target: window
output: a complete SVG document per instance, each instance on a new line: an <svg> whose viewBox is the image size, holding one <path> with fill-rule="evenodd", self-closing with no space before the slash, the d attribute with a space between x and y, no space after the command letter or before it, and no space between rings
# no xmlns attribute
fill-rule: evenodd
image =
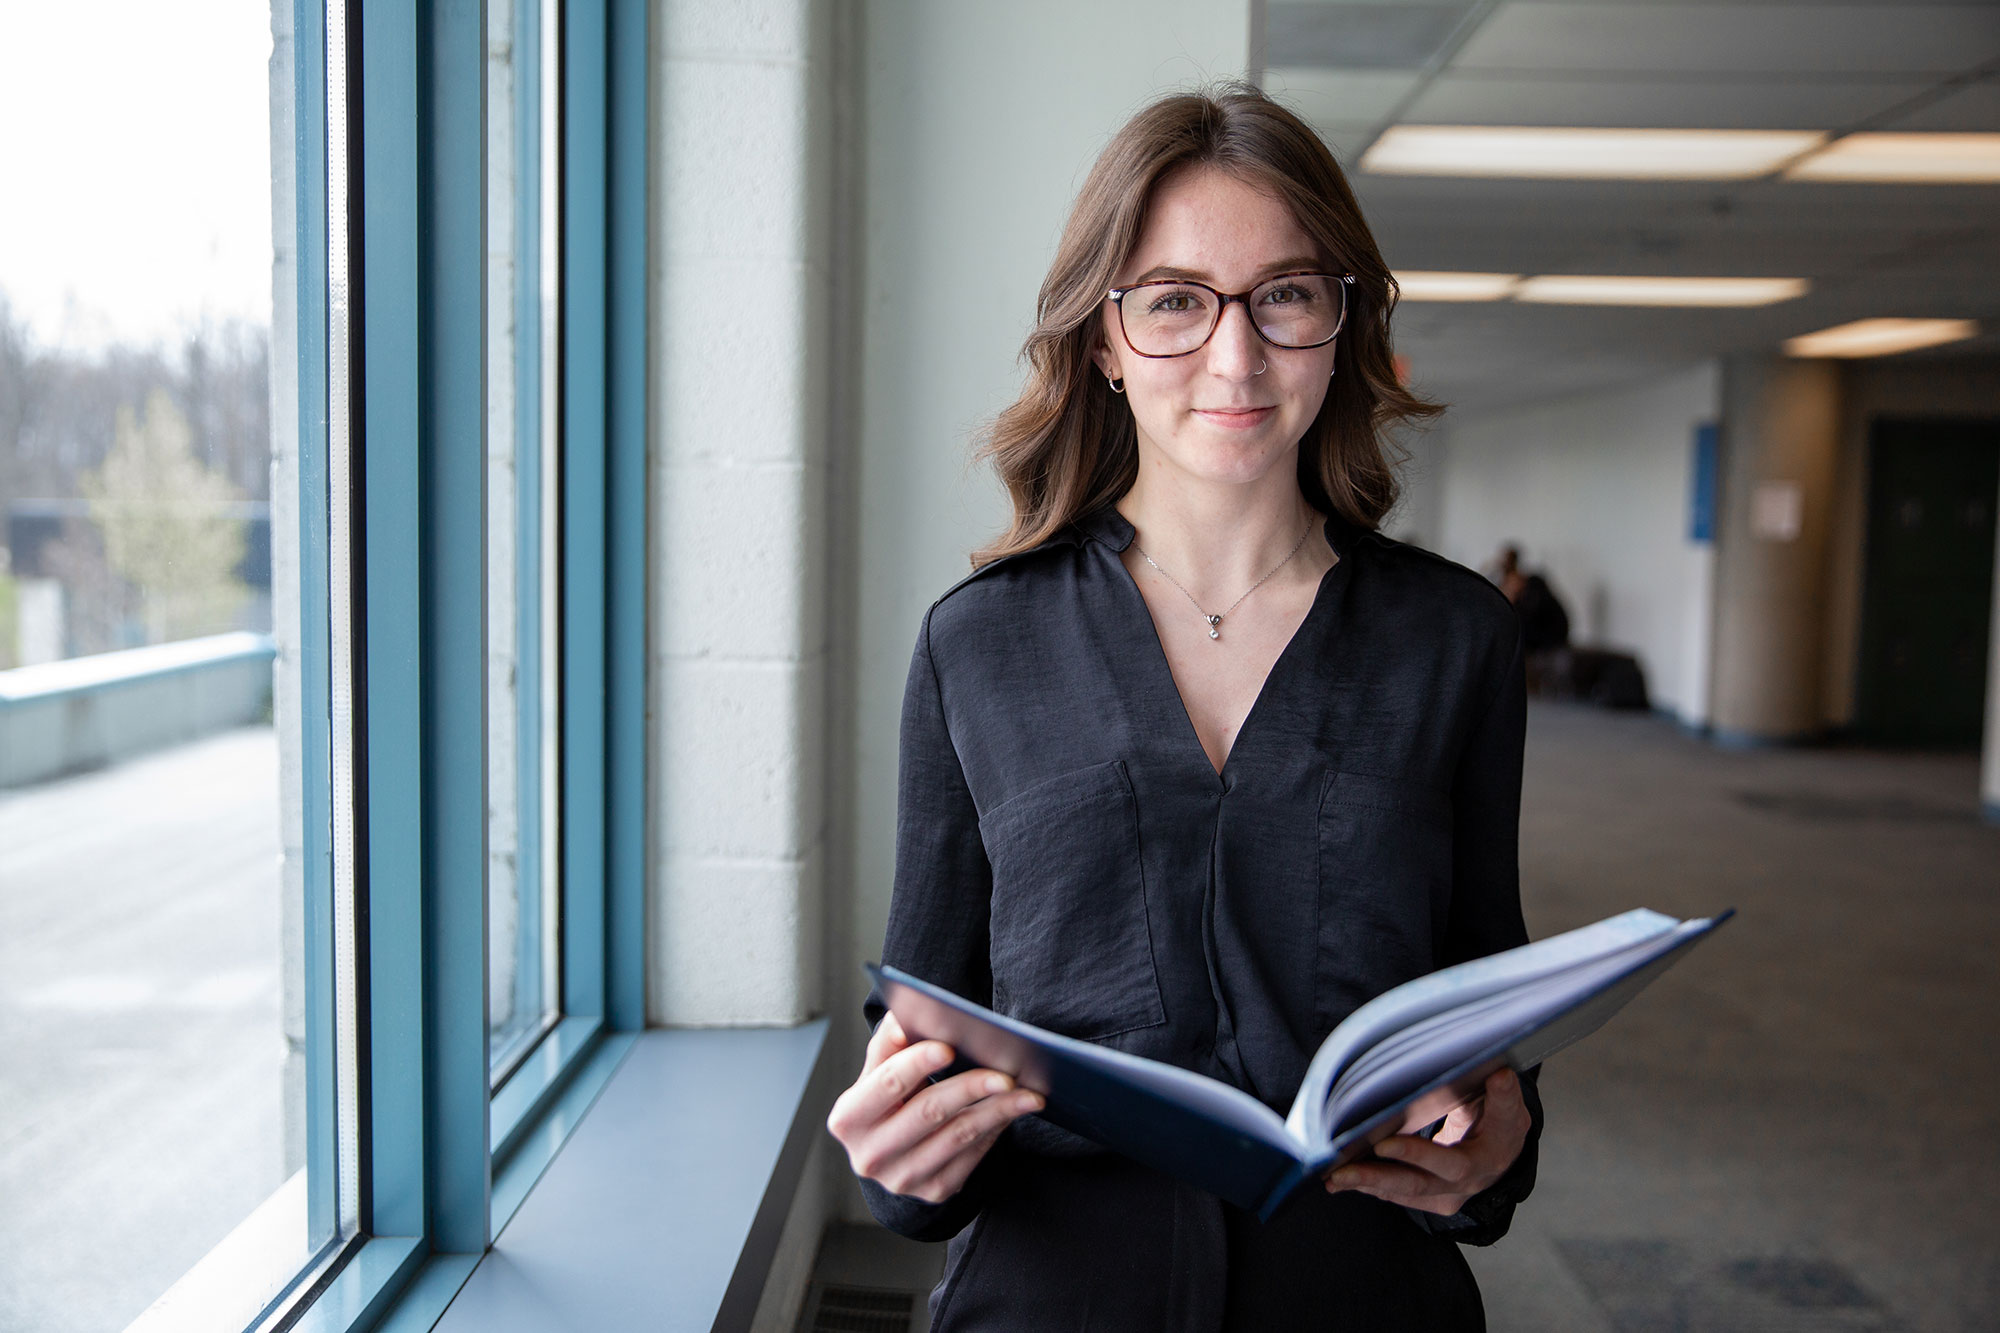
<svg viewBox="0 0 2000 1333"><path fill-rule="evenodd" d="M558 509L560 481L558 130L556 0L488 0L486 49L487 411L486 515L487 561L488 838L490 1061L496 1082L505 1080L552 1025L560 1010L559 667Z"/></svg>
<svg viewBox="0 0 2000 1333"><path fill-rule="evenodd" d="M114 21L86 6L10 6L0 14L0 159L12 205L0 213L0 886L0 1240L13 1276L0 1286L0 1327L60 1331L125 1327L208 1255L231 1274L208 1298L217 1318L247 1324L341 1239L335 1105L310 1070L341 1002L328 933L308 922L307 785L326 790L324 722L301 708L305 674L324 678L326 592L310 566L299 500L301 475L325 471L323 440L303 453L291 406L299 395L289 274L291 136L270 108L290 106L290 28L260 3L122 7Z"/></svg>
<svg viewBox="0 0 2000 1333"><path fill-rule="evenodd" d="M0 1327L217 1327L364 1326L396 1299L447 1300L561 1141L565 1115L642 1022L644 5L491 0L483 7L217 1L100 15L17 5L0 18L0 162L17 197L51 201L0 218L0 882L0 1234L12 1271L54 1275L0 1285ZM55 745L49 710L97 720Z"/></svg>

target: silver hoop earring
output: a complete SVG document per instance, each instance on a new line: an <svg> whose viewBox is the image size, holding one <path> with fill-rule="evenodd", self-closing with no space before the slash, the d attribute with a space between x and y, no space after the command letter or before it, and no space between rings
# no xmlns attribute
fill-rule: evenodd
<svg viewBox="0 0 2000 1333"><path fill-rule="evenodd" d="M1252 375L1262 375L1267 369L1267 364L1264 360L1260 359L1260 364L1259 369Z"/></svg>
<svg viewBox="0 0 2000 1333"><path fill-rule="evenodd" d="M1111 390L1115 394L1123 394L1125 391L1122 385L1122 379L1112 378L1107 376L1107 383Z"/></svg>

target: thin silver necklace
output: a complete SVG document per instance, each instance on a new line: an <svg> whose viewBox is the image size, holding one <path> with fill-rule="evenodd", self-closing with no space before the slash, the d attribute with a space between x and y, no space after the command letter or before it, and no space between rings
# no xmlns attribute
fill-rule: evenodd
<svg viewBox="0 0 2000 1333"><path fill-rule="evenodd" d="M1309 518L1299 540L1288 554L1259 579L1222 613L1207 613L1188 590L1154 560L1135 540L1134 548L1145 562L1182 592L1189 602L1208 623L1208 638L1219 641L1220 626L1225 617L1234 612L1246 599L1293 559L1303 546L1313 526Z"/></svg>

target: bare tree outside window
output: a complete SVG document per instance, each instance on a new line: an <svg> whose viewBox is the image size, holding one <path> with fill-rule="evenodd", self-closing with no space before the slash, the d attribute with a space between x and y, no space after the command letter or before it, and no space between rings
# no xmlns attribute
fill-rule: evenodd
<svg viewBox="0 0 2000 1333"><path fill-rule="evenodd" d="M102 465L82 478L81 488L101 535L109 567L138 591L147 642L159 643L228 630L249 592L236 573L245 553L244 523L227 510L241 495L228 479L196 459L189 422L163 390L155 389L148 397L143 416L126 406L117 413L115 443Z"/></svg>

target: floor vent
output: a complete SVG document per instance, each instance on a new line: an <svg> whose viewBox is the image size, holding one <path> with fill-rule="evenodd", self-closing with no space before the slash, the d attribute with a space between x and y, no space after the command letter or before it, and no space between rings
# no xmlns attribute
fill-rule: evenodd
<svg viewBox="0 0 2000 1333"><path fill-rule="evenodd" d="M1730 1257L1675 1239L1595 1238L1556 1239L1556 1249L1616 1333L1656 1333L1660 1330L1701 1330L1705 1333L1907 1333L1903 1321L1876 1301L1850 1272L1829 1260L1797 1255Z"/></svg>
<svg viewBox="0 0 2000 1333"><path fill-rule="evenodd" d="M909 1333L916 1308L916 1294L906 1291L830 1284L820 1288L817 1301L803 1327L803 1333Z"/></svg>

